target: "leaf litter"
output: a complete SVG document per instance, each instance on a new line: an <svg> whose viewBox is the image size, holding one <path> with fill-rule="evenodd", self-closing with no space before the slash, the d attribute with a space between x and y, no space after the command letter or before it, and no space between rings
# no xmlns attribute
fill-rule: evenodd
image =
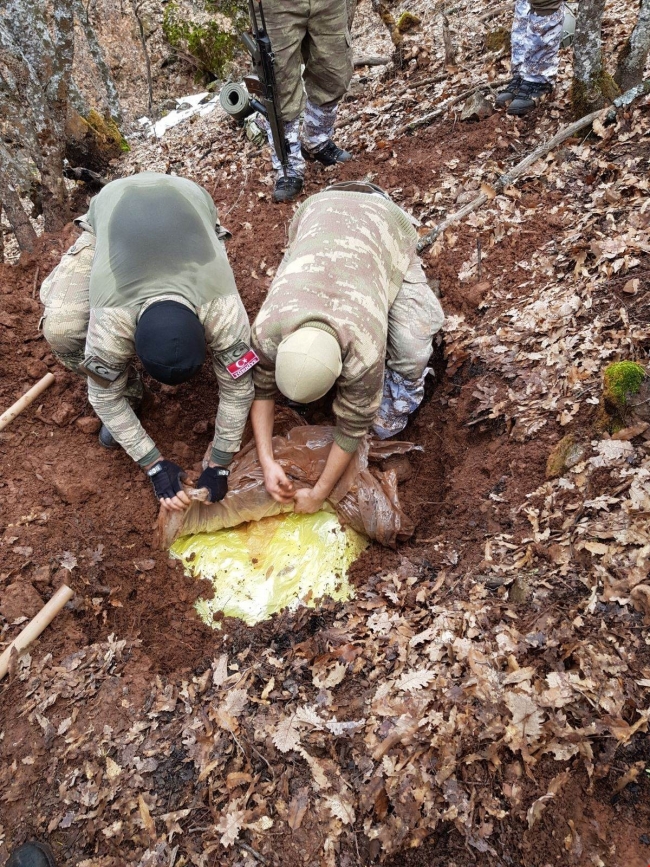
<svg viewBox="0 0 650 867"><path fill-rule="evenodd" d="M445 384L435 411L457 416L483 453L494 438L513 452L537 441L547 450L569 433L579 446L577 461L549 479L532 474L527 488L493 482L484 500L498 525L468 545L434 517L404 557L393 558L359 586L357 600L340 606L325 602L319 616L300 611L288 639L207 647L204 661L183 673L153 673L142 639L91 631L76 651L23 657L9 687L23 738L15 752L0 735L6 761L0 770L0 798L5 808L21 803L30 772L52 782L32 822L34 830L69 843L79 865L270 864L348 865L396 856L452 833L461 843L454 857L458 863L498 863L513 834L540 833L574 791L576 778L591 792L611 779L611 794L623 798L644 782L638 752L650 719L650 664L644 618L648 618L650 438L638 422L611 436L596 430L604 366L616 359L645 360L650 340L647 288L650 256L650 210L648 206L647 105L637 104L590 140L572 141L531 169L518 186L495 196L493 183L506 167L554 131L566 106L568 59L563 55L559 94L535 127L493 116L462 161L445 143L453 115L438 121L435 137L400 139L396 130L505 68L499 58L485 61L476 16L461 2L452 23L467 68L448 69L444 80L423 88L417 79L442 69L435 41L439 19L406 40L407 67L389 88L376 72L352 90L339 118L342 142L364 153L364 165L426 228L481 191L490 191L485 207L439 238L425 257L428 273L441 275L446 310ZM194 178L211 188L230 187L241 233L253 231L246 216L270 190L265 160L249 143L232 152L233 131L226 120L214 116L171 131L161 143L137 145L125 163L165 171L191 167ZM557 851L577 865L589 836L591 863L607 863L603 812L594 813L601 837L569 818ZM106 543L81 551L57 551L56 564L70 581L107 558ZM135 548L129 555L130 571L146 577L158 564ZM242 276L245 293L261 272L271 279L274 263L264 261ZM386 54L382 35L371 29L358 43ZM416 146L424 151L429 181L419 165L403 173L402 160L416 158ZM17 555L24 551L22 518L8 531ZM530 850L526 863L544 865L552 856ZM10 829L1 821L0 847ZM106 608L98 591L96 616Z"/></svg>

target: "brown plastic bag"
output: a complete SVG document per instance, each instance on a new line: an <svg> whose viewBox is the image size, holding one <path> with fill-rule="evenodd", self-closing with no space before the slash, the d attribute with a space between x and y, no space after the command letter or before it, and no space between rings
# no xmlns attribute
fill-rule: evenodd
<svg viewBox="0 0 650 867"><path fill-rule="evenodd" d="M342 522L386 546L395 547L396 543L410 538L414 531L414 525L401 509L397 488L397 476L393 469L383 472L377 467L368 465L372 461L380 461L397 454L401 455L421 448L410 443L389 441L377 442L365 437L348 468L328 499ZM168 548L181 536L212 532L293 510L293 504L279 504L267 493L255 446L251 441L232 464L228 495L220 503L205 503L206 490L187 490L194 503L183 513L161 510L158 525L158 540L162 548ZM275 458L292 480L302 486L313 487L324 469L335 428L320 426L300 426L292 429L286 435L273 437L273 451Z"/></svg>

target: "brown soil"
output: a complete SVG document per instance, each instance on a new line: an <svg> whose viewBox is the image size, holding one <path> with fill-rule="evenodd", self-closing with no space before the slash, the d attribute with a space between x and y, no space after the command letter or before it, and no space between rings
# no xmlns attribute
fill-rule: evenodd
<svg viewBox="0 0 650 867"><path fill-rule="evenodd" d="M141 641L140 649L125 662L118 690L129 689L131 705L140 706L155 675L201 673L223 648L264 647L275 641L279 651L303 641L333 620L331 611L282 617L254 629L226 620L223 631L211 631L198 620L192 606L201 588L152 544L157 509L147 480L122 451L107 452L99 446L83 384L57 365L37 328L41 309L34 290L74 235L71 227L63 237L44 237L37 253L16 267L0 266L0 404L5 408L50 368L58 380L36 405L0 435L0 486L2 490L2 558L0 594L12 585L45 601L63 580L77 592L73 610L65 610L32 651L37 657L50 653L57 659L111 635ZM493 382L494 374L466 365L447 376L441 352L428 399L403 436L425 447L413 460L414 474L401 489L402 502L417 524L416 538L395 552L374 545L355 565L352 578L361 589L370 577L408 561L431 573L451 564L478 576L486 535L506 530L517 540L529 529L524 516L512 517L512 508L543 481L547 454L562 433L549 424L537 440L514 443L498 420L467 427L476 384ZM564 863L569 818L581 836L585 858L600 847L608 865L645 866L650 850L638 837L650 832L647 774L640 779L637 792L612 801L613 780L600 779L588 797L589 780L577 774L561 800L529 836L523 822L500 833L501 858L468 853L458 832L445 830L416 852L399 856L393 866ZM291 207L258 203L257 192L269 190L252 177L245 190L216 188L215 198L226 225L235 233L228 252L250 317L256 314L281 257ZM195 469L207 445L218 399L210 366L193 383L166 389L152 382L142 419L165 455ZM0 760L17 768L24 800L8 797L2 820L11 843L27 837L37 816L47 816L56 809L56 780L41 785L38 762L48 747L33 742L33 727L17 715L23 685L14 679L1 687L6 739L0 742ZM380 166L381 180L389 190L403 189L405 204L412 186L431 187L440 165L454 156L469 164L496 134L497 115L478 127L443 124L392 144L399 156L395 166ZM439 279L446 313L463 312L477 321L481 314L466 302L468 290L455 277L476 245L477 230L460 227L457 246L427 266L429 277ZM541 213L528 219L514 246L501 245L486 262L483 279L514 271L513 265L552 238L553 228ZM314 193L328 180L358 177L378 170L377 153L359 155L354 163L333 171L311 170L305 192ZM115 691L104 687L96 695L94 713L115 729L128 723ZM95 844L59 832L63 855L74 863L97 852ZM616 860L608 860L602 847L604 830L616 821L618 827ZM172 811L174 786L184 785L172 763L159 785L169 791ZM304 862L288 850L282 867ZM509 505L495 504L488 496L496 489ZM446 548L433 548L433 539L444 533ZM492 158L503 161L509 152L497 149ZM553 827L558 814L566 818L562 827ZM642 738L637 747L646 756L647 742ZM525 194L537 198L543 191L532 189ZM35 763L20 763L29 754ZM514 276L509 290L518 291ZM346 864L358 863L348 854Z"/></svg>

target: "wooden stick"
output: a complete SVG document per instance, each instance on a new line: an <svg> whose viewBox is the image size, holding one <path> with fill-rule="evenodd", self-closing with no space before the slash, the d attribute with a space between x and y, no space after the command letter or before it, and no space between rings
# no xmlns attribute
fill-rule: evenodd
<svg viewBox="0 0 650 867"><path fill-rule="evenodd" d="M554 137L534 151L507 173L499 177L495 185L495 190L497 194L510 185L532 165L562 142L593 122L602 112L602 110L590 114L579 120L561 129ZM490 197L482 192L478 197L456 212L448 216L436 227L430 232L419 240L417 247L419 252L423 250L430 245L450 226L458 222L468 215L483 206Z"/></svg>
<svg viewBox="0 0 650 867"><path fill-rule="evenodd" d="M354 67L375 66L382 66L387 65L391 62L391 58L382 56L372 55L367 56L359 56L354 58L353 63Z"/></svg>
<svg viewBox="0 0 650 867"><path fill-rule="evenodd" d="M519 163L509 172L499 177L495 185L496 194L502 191L511 184L536 162L564 141L593 123L595 119L602 116L609 124L615 120L617 109L628 107L635 99L650 93L650 78L615 99L611 107L595 111L564 127L546 143L541 145ZM432 244L445 230L485 204L489 197L482 194L460 210L448 216L436 227L430 232L419 240L417 247L419 253Z"/></svg>
<svg viewBox="0 0 650 867"><path fill-rule="evenodd" d="M481 90L492 90L506 83L509 79L502 79L497 81L486 83L484 82L451 98L445 100L442 106L434 111L404 125L397 130L399 135L429 124L434 120L442 115L451 107L466 98Z"/></svg>
<svg viewBox="0 0 650 867"><path fill-rule="evenodd" d="M11 655L14 649L18 654L27 647L39 636L74 595L72 590L66 585L62 585L36 616L31 620L0 656L0 681L7 673Z"/></svg>
<svg viewBox="0 0 650 867"><path fill-rule="evenodd" d="M484 22L489 20L497 16L503 12L508 10L512 10L513 6L511 0L508 2L502 3L492 7L488 12L484 13L478 17L478 22Z"/></svg>
<svg viewBox="0 0 650 867"><path fill-rule="evenodd" d="M55 376L49 372L33 386L7 410L0 416L0 431L5 428L46 390L55 382Z"/></svg>

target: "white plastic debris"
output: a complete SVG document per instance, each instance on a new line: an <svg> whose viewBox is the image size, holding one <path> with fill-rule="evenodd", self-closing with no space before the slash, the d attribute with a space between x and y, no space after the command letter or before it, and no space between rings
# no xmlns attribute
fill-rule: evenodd
<svg viewBox="0 0 650 867"><path fill-rule="evenodd" d="M176 99L177 107L154 124L148 117L140 117L137 122L144 128L149 136L160 138L170 129L187 120L194 115L207 116L219 105L219 94L214 95L210 99L210 94L206 91L201 93L189 95Z"/></svg>

